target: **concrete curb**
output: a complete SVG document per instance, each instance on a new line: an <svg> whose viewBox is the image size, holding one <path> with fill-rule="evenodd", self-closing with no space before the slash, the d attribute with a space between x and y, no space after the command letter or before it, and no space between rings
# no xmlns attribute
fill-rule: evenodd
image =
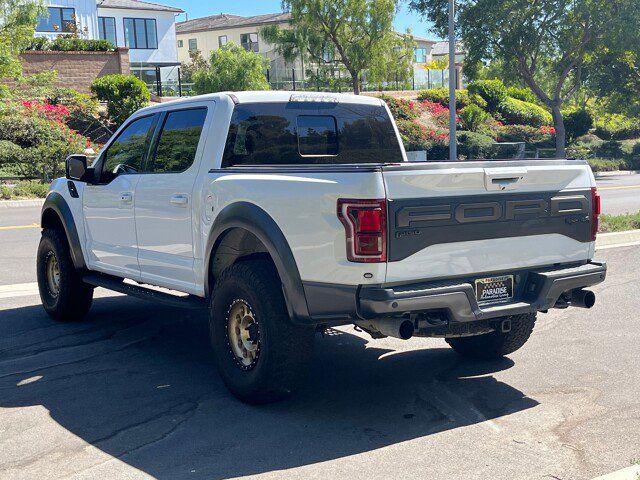
<svg viewBox="0 0 640 480"><path fill-rule="evenodd" d="M625 246L640 245L640 230L633 230L629 231L618 232L599 234L596 243L596 249L602 249Z"/></svg>
<svg viewBox="0 0 640 480"><path fill-rule="evenodd" d="M41 207L44 203L44 199L35 199L33 200L20 200L0 201L0 209L12 208L23 207Z"/></svg>
<svg viewBox="0 0 640 480"><path fill-rule="evenodd" d="M595 172L594 174L596 178L615 176L640 174L640 171L634 170L633 171L629 170L628 171L624 170L626 171L613 171Z"/></svg>
<svg viewBox="0 0 640 480"><path fill-rule="evenodd" d="M636 465L602 476L598 477L592 480L637 480L640 476L640 465Z"/></svg>

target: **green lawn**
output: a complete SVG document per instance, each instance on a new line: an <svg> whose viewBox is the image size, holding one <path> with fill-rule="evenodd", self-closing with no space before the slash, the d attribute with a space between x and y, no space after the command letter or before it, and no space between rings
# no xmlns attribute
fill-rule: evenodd
<svg viewBox="0 0 640 480"><path fill-rule="evenodd" d="M631 230L640 229L640 212L637 213L613 216L614 215L602 215L600 218L600 233L617 232Z"/></svg>

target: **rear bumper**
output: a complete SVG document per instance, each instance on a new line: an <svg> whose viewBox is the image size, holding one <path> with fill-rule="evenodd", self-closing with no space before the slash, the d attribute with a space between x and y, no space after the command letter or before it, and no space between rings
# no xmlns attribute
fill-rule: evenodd
<svg viewBox="0 0 640 480"><path fill-rule="evenodd" d="M534 270L520 272L517 276L516 299L508 303L480 306L476 299L473 283L469 281L459 281L415 284L389 287L372 287L364 286L359 290L357 304L357 315L363 319L371 319L400 316L409 313L419 313L433 311L446 311L452 321L469 322L489 319L499 317L547 310L553 307L564 292L595 285L604 281L607 269L605 263L591 262L580 266Z"/></svg>

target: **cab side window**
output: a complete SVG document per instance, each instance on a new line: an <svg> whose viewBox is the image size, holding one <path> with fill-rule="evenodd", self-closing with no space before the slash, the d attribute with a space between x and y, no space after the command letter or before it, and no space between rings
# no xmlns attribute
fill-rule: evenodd
<svg viewBox="0 0 640 480"><path fill-rule="evenodd" d="M167 115L155 149L155 153L147 171L151 173L179 173L188 169L194 162L207 113L207 108L195 108L170 112Z"/></svg>
<svg viewBox="0 0 640 480"><path fill-rule="evenodd" d="M109 147L105 153L101 178L101 183L108 183L119 175L126 174L133 174L141 172L143 168L143 164L157 117L152 115L135 120L124 129L113 143Z"/></svg>

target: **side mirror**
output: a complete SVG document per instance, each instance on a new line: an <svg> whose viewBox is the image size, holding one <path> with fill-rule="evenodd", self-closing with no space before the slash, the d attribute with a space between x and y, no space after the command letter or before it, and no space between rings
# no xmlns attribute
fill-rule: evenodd
<svg viewBox="0 0 640 480"><path fill-rule="evenodd" d="M70 155L66 160L66 175L67 179L81 181L86 182L92 177L91 173L92 169L88 168L87 163L87 155Z"/></svg>

